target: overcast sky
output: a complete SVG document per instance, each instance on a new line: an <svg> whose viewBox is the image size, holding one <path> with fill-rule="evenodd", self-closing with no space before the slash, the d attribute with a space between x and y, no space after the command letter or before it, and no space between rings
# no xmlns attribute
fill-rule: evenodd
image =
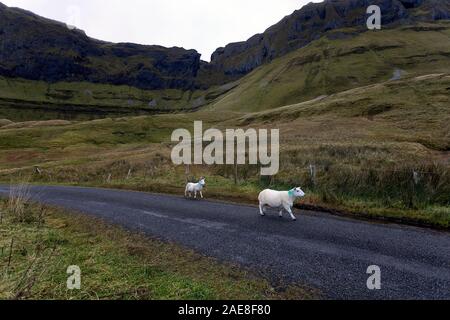
<svg viewBox="0 0 450 320"><path fill-rule="evenodd" d="M91 37L107 41L162 45L167 47L178 46L188 49L195 49L202 54L202 59L209 61L211 53L217 48L229 43L248 39L253 35L261 32L309 2L323 2L321 0L170 0L0 0L4 4L29 10L45 17L61 21L77 27L83 30Z"/></svg>

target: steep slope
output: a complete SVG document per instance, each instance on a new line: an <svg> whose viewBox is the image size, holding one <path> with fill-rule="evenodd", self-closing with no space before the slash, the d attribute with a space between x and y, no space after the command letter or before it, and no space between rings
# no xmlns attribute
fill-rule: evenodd
<svg viewBox="0 0 450 320"><path fill-rule="evenodd" d="M210 69L217 70L232 78L238 78L248 73L263 64L294 50L301 48L318 39L331 30L347 28L354 28L349 32L336 33L335 37L347 38L367 31L366 22L368 16L365 12L370 5L379 5L382 12L382 21L383 29L400 24L409 24L420 21L435 21L445 19L450 19L450 0L327 0L321 3L310 3L286 17L282 21L266 30L263 34L258 34L243 42L233 43L218 49L212 56Z"/></svg>
<svg viewBox="0 0 450 320"><path fill-rule="evenodd" d="M84 82L65 82L50 83L43 81L29 80L18 78L0 77L0 119L4 118L15 121L62 119L69 120L81 120L120 116L144 115L175 112L191 112L211 103L221 96L235 87L235 83L213 87L207 90L193 90L185 91L180 89L146 90L124 85L115 85Z"/></svg>
<svg viewBox="0 0 450 320"><path fill-rule="evenodd" d="M8 77L19 77L31 80L42 80L47 82L70 81L82 81L118 85L126 85L144 89L158 90L163 89L179 89L183 90L204 89L234 81L258 67L297 49L301 48L318 39L330 31L345 28L352 28L350 32L335 33L335 37L342 38L353 37L367 30L365 22L367 17L366 10L369 5L377 4L381 7L383 15L383 27L391 27L397 24L409 24L419 21L432 21L450 18L450 0L328 0L321 3L310 3L270 28L262 34L256 35L244 42L233 43L219 49L213 54L211 63L200 61L200 55L197 51L178 48L166 48L159 46L146 46L126 43L116 44L99 41L88 37L80 30L72 30L62 23L43 18L24 10L8 7L0 3L0 75Z"/></svg>
<svg viewBox="0 0 450 320"><path fill-rule="evenodd" d="M380 126L371 139L382 141L413 142L431 149L446 152L450 151L450 72L446 72L407 78L395 81L389 81L345 91L318 99L265 111L246 115L241 118L241 124L254 126L258 123L268 122L280 125L312 119L316 122L326 123L326 119L336 119L336 126L344 118L348 123L355 122L366 122L366 126ZM303 138L320 136L324 139L344 141L343 136L330 135L331 127L322 131L308 132L303 128L296 127L302 131ZM353 128L344 134L353 138L352 142L356 141L357 132ZM292 140L292 145L296 144Z"/></svg>
<svg viewBox="0 0 450 320"><path fill-rule="evenodd" d="M166 48L158 46L145 46L125 43L114 44L91 39L79 30L71 30L65 24L40 17L32 13L16 8L10 8L0 3L0 76L19 77L32 80L43 80L48 82L67 81L85 81L118 85L127 85L145 89L181 89L185 90L193 88L200 62L200 55L194 50L187 50L180 48Z"/></svg>
<svg viewBox="0 0 450 320"><path fill-rule="evenodd" d="M450 23L442 21L433 23L421 23L410 26L400 26L396 28L365 33L348 39L336 39L336 34L341 34L341 30L330 32L324 37L312 43L308 46L286 55L258 68L240 80L238 86L211 106L214 110L231 110L245 112L252 112L270 109L309 100L354 88L383 81L399 79L408 76L417 76L425 74L446 72L450 72Z"/></svg>
<svg viewBox="0 0 450 320"><path fill-rule="evenodd" d="M157 113L174 111L192 111L209 104L212 109L246 112L260 111L300 102L377 82L401 78L408 74L418 75L449 70L450 63L450 25L446 19L450 20L450 1L418 0L330 0L322 3L310 4L295 12L262 34L254 36L249 41L230 45L220 49L213 55L212 63L200 62L200 55L194 50L130 44L113 44L89 38L82 31L69 29L65 24L40 17L32 13L0 4L0 117L16 121L63 118L68 119L87 119L116 115ZM367 6L373 3L379 4L383 10L383 31L368 32L365 23Z"/></svg>
<svg viewBox="0 0 450 320"><path fill-rule="evenodd" d="M193 121L204 120L204 128L280 128L280 172L272 181L260 177L260 166L238 166L240 181L237 187L233 182L234 168L226 165L204 166L191 166L190 173L196 176L204 175L208 177L208 197L255 200L263 185L281 189L300 184L309 190L306 204L326 206L333 209L339 208L353 212L407 218L418 217L446 226L450 220L449 198L450 178L449 170L450 160L450 116L448 98L450 91L450 74L434 74L362 87L330 96L319 101L303 103L254 114L243 115L221 111L120 118L68 123L55 122L37 123L4 123L4 127L0 127L0 180L8 182L18 177L31 177L31 181L48 184L65 183L84 185L98 185L158 192L174 192L179 194L186 178L185 166L173 166L170 155L175 143L170 143L173 130L180 128L192 129ZM310 164L315 164L317 169L317 186L311 178ZM420 172L418 185L413 184L413 170ZM42 169L42 175L36 172L35 165Z"/></svg>

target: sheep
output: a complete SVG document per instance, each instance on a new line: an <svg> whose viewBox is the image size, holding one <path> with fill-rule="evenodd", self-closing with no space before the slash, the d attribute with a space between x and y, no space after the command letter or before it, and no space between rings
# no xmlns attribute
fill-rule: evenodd
<svg viewBox="0 0 450 320"><path fill-rule="evenodd" d="M204 198L203 195L202 191L206 184L205 179L203 176L198 183L188 183L186 186L185 193L185 197L188 197L188 193L190 198L191 196L192 198L192 193L194 193L194 199L198 198L197 197L197 193L200 193L200 195L202 199Z"/></svg>
<svg viewBox="0 0 450 320"><path fill-rule="evenodd" d="M276 191L267 189L263 191L259 194L259 204L260 212L261 216L265 216L265 212L264 209L266 206L274 208L280 209L279 215L281 219L283 216L283 210L286 210L290 215L293 221L297 220L292 211L295 199L306 196L302 189L298 187L293 189L289 191Z"/></svg>

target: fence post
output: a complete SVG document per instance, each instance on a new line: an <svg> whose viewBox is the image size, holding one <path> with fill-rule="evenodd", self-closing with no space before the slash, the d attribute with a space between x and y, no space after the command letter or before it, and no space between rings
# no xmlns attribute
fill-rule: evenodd
<svg viewBox="0 0 450 320"><path fill-rule="evenodd" d="M190 170L190 166L188 163L185 167L185 173L186 183L190 182L189 181Z"/></svg>
<svg viewBox="0 0 450 320"><path fill-rule="evenodd" d="M276 181L275 179L276 179L275 175L272 175L270 180L270 184L271 186L275 185Z"/></svg>
<svg viewBox="0 0 450 320"><path fill-rule="evenodd" d="M415 185L418 185L420 181L420 177L418 172L414 170L413 173L413 180Z"/></svg>
<svg viewBox="0 0 450 320"><path fill-rule="evenodd" d="M311 180L314 188L316 185L316 166L312 164L310 164L310 170Z"/></svg>
<svg viewBox="0 0 450 320"><path fill-rule="evenodd" d="M11 263L12 255L13 251L14 239L13 237L11 240L9 251L9 254L8 261L5 274L8 275L9 270Z"/></svg>

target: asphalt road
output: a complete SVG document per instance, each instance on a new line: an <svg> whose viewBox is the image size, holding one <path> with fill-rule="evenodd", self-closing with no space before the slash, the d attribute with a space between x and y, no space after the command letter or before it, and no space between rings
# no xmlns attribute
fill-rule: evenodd
<svg viewBox="0 0 450 320"><path fill-rule="evenodd" d="M153 237L174 242L193 249L205 255L250 267L276 279L281 278L288 282L297 282L320 290L324 298L343 299L450 299L450 233L397 225L387 225L343 218L322 213L297 211L298 221L293 223L287 216L281 220L275 211L265 217L260 217L256 207L205 201L187 200L181 197L112 190L69 187L32 187L33 196L38 201L80 211L86 214L103 218L110 222L145 233ZM368 290L367 285L367 268L374 264L381 268L381 290ZM0 194L8 195L8 187L0 186Z"/></svg>

